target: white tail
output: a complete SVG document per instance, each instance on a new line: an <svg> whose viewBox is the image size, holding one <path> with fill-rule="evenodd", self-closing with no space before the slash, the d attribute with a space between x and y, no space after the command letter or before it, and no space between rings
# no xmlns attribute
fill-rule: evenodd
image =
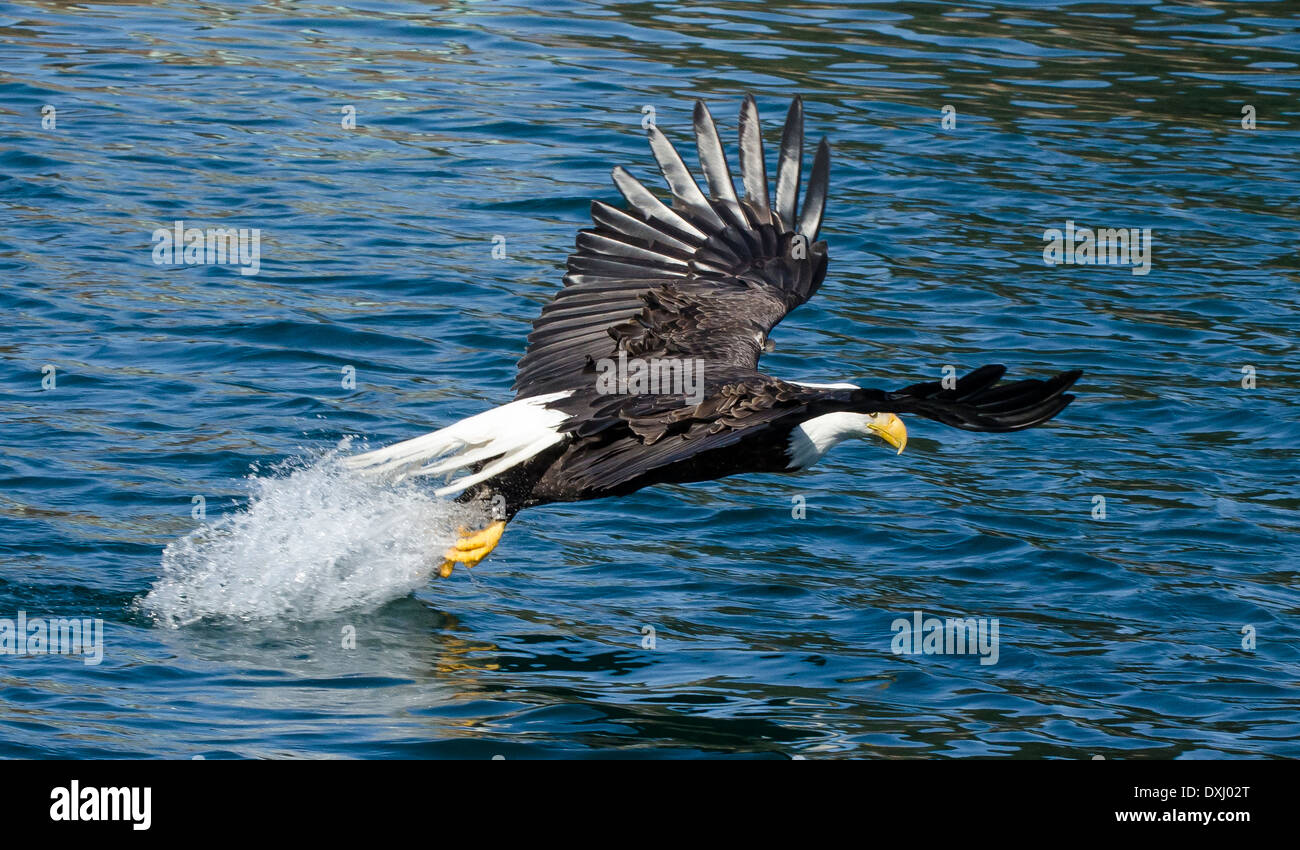
<svg viewBox="0 0 1300 850"><path fill-rule="evenodd" d="M568 417L564 412L546 407L548 403L567 396L571 392L565 391L518 400L462 420L440 430L377 450L342 459L345 466L368 475L392 475L397 479L413 476L446 474L449 483L434 492L438 495L451 495L509 469L563 440L566 436L558 430ZM489 461L480 471L452 480L455 474L481 461Z"/></svg>

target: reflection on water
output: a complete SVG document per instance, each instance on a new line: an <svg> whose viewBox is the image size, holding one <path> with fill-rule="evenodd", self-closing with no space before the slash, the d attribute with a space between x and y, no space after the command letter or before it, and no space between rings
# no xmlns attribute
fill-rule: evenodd
<svg viewBox="0 0 1300 850"><path fill-rule="evenodd" d="M0 26L6 97L0 101L0 302L12 327L0 340L0 617L19 611L106 619L106 661L96 668L55 656L2 657L0 756L116 756L908 756L1135 757L1296 755L1297 666L1296 311L1298 21L1286 3L1123 4L717 3L695 10L647 3L552 3L542 11L498 3L383 3L355 7L284 2L228 5L20 3ZM773 131L790 95L804 93L810 133L832 140L831 272L821 294L778 328L764 368L790 378L895 386L994 361L1028 373L1085 367L1079 401L1052 427L1012 436L977 436L916 422L904 456L846 444L808 475L746 477L522 514L488 563L380 606L356 589L282 553L312 550L289 534L301 492L286 483L273 531L210 578L245 582L245 602L302 574L307 598L330 602L297 615L160 627L136 604L165 575L163 551L195 529L194 496L204 496L210 523L237 523L251 496L244 478L287 458L315 458L350 434L381 444L505 401L529 321L552 290L592 197L615 202L609 167L653 174L640 124L646 104L670 138L688 140L692 99L707 98L727 140L744 91L754 91ZM180 219L200 227L261 228L261 271L153 265L149 234ZM893 656L890 622L915 612L1000 619L999 664L982 667L973 656ZM1043 266L1042 233L1065 225L1152 229L1153 269ZM378 539L366 506L337 491L304 513L303 531L347 554ZM413 500L383 514L404 523L396 542L440 530ZM806 518L791 518L793 495L806 497Z"/></svg>

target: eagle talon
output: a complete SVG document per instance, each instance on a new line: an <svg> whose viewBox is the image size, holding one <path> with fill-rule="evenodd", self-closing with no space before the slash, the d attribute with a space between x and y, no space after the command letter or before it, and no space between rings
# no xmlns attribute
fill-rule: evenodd
<svg viewBox="0 0 1300 850"><path fill-rule="evenodd" d="M499 542L506 524L504 520L499 520L476 532L471 532L463 525L458 531L460 538L444 553L444 560L439 568L439 577L448 578L452 573L455 563L462 563L467 568L471 568L479 563L491 553Z"/></svg>

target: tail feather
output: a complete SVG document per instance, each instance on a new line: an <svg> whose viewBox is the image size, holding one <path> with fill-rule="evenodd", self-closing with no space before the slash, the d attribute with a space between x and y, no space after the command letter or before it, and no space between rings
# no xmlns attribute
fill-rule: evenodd
<svg viewBox="0 0 1300 850"><path fill-rule="evenodd" d="M391 477L397 480L417 476L447 475L448 484L435 490L436 495L451 495L503 472L567 438L560 428L568 415L545 405L570 394L566 391L522 399L461 420L440 430L373 451L342 459L346 467L367 476ZM485 464L477 471L472 470L477 464ZM459 472L469 473L456 478Z"/></svg>
<svg viewBox="0 0 1300 850"><path fill-rule="evenodd" d="M457 493L473 485L489 479L531 458L565 437L557 434L553 437L542 438L501 455L498 459L486 465L478 472L463 477L434 491L436 495L449 495ZM414 474L425 474L421 469Z"/></svg>

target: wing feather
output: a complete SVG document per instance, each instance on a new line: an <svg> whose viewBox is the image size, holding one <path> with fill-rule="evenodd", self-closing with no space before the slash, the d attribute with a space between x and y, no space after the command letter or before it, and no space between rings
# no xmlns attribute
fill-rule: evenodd
<svg viewBox="0 0 1300 850"><path fill-rule="evenodd" d="M758 217L755 223L760 225L768 222L770 215L767 178L757 106L752 95L746 95L740 114L739 125L739 140L742 182L745 192L745 201Z"/></svg>
<svg viewBox="0 0 1300 850"><path fill-rule="evenodd" d="M613 170L612 175L616 187L632 207L648 219L655 220L674 228L678 229L695 239L702 241L707 238L705 233L665 205L620 165Z"/></svg>
<svg viewBox="0 0 1300 850"><path fill-rule="evenodd" d="M693 221L700 222L707 226L709 233L723 230L726 226L704 195L672 144L656 126L650 126L648 133L651 149L672 192L675 208L688 210Z"/></svg>
<svg viewBox="0 0 1300 850"><path fill-rule="evenodd" d="M782 136L782 141L776 183L776 208L782 227L787 230L795 230L799 186L801 173L803 138L803 115L801 98L796 96L790 106Z"/></svg>
<svg viewBox="0 0 1300 850"><path fill-rule="evenodd" d="M731 220L732 226L740 226L744 221L723 146L710 111L702 101L696 101L694 119L698 155L709 191L714 201L720 204Z"/></svg>
<svg viewBox="0 0 1300 850"><path fill-rule="evenodd" d="M799 221L798 232L811 242L815 242L819 233L824 213L828 190L829 164L829 145L824 138L819 144L814 160L812 172L810 177L802 216Z"/></svg>

